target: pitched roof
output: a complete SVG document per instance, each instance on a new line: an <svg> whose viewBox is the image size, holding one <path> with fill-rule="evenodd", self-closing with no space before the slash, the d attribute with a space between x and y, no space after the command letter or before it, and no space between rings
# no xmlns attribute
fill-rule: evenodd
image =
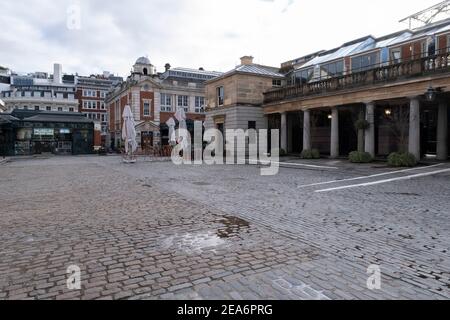
<svg viewBox="0 0 450 320"><path fill-rule="evenodd" d="M82 115L76 116L70 114L66 114L62 113L58 115L54 114L55 115L47 114L39 114L28 118L24 118L23 121L36 122L59 122L80 123L93 123L93 121L89 119Z"/></svg>
<svg viewBox="0 0 450 320"><path fill-rule="evenodd" d="M247 74L267 77L278 78L284 78L285 76L279 72L279 68L255 64L243 65L242 64L229 71L225 73L220 76L207 81L207 83L230 76L237 73L243 73Z"/></svg>
<svg viewBox="0 0 450 320"><path fill-rule="evenodd" d="M13 121L19 121L19 119L10 115L11 114L1 114L0 112L0 123L11 123Z"/></svg>

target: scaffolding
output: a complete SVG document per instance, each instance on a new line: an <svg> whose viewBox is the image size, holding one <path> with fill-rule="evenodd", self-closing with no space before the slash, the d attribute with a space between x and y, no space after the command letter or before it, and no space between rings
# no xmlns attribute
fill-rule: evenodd
<svg viewBox="0 0 450 320"><path fill-rule="evenodd" d="M450 7L450 0L447 0L421 11L407 17L401 20L400 19L400 23L408 23L410 29L418 28L421 27L426 26L432 23L449 17Z"/></svg>

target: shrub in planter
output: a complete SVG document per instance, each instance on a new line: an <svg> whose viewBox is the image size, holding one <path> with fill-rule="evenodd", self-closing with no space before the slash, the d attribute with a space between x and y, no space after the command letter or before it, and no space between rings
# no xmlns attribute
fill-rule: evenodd
<svg viewBox="0 0 450 320"><path fill-rule="evenodd" d="M388 158L388 162L389 166L398 167L413 167L417 165L417 160L413 154L405 152L395 152L391 154L390 154Z"/></svg>
<svg viewBox="0 0 450 320"><path fill-rule="evenodd" d="M362 152L356 151L350 153L349 158L350 162L355 163L369 163L373 161L374 160L371 154L366 152Z"/></svg>
<svg viewBox="0 0 450 320"><path fill-rule="evenodd" d="M315 149L311 149L313 150L304 150L301 155L301 159L320 159L320 154L319 150Z"/></svg>

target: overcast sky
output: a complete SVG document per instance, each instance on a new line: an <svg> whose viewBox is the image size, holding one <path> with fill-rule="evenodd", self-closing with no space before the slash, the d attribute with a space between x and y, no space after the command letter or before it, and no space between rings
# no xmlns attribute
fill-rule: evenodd
<svg viewBox="0 0 450 320"><path fill-rule="evenodd" d="M139 56L147 56L160 72L167 61L174 67L203 67L208 70L226 71L237 65L242 55L253 55L257 63L278 66L282 62L323 49L331 49L351 40L368 35L380 36L407 28L407 24L397 22L402 18L439 2L441 0L410 0L406 1L384 0L371 1L361 0L132 0L123 1L114 0L0 0L0 64L19 72L52 71L53 62L63 63L63 72L87 75L107 70L125 77ZM73 4L78 4L82 12L79 26L69 15Z"/></svg>

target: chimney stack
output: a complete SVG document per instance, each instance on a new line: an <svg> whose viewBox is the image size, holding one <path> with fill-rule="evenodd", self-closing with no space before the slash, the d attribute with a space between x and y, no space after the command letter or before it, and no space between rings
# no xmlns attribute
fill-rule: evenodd
<svg viewBox="0 0 450 320"><path fill-rule="evenodd" d="M254 57L250 56L245 56L241 57L241 65L252 65L253 63L253 61Z"/></svg>
<svg viewBox="0 0 450 320"><path fill-rule="evenodd" d="M55 63L54 65L54 69L53 80L54 84L62 84L62 65L60 64Z"/></svg>

